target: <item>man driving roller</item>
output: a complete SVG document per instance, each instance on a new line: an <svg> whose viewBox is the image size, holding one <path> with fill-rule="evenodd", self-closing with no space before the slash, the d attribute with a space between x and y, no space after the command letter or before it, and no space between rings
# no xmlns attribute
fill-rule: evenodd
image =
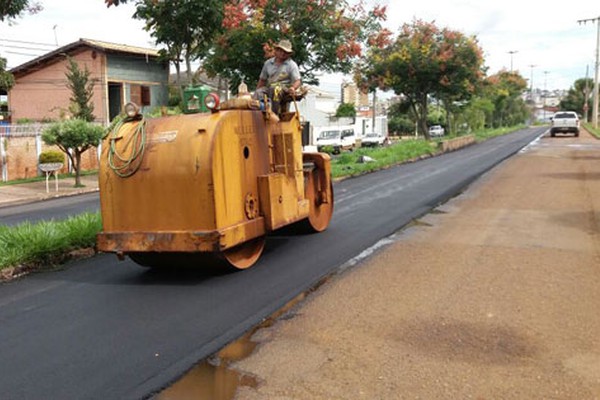
<svg viewBox="0 0 600 400"><path fill-rule="evenodd" d="M255 98L261 99L266 95L271 98L274 104L281 102L282 91L294 96L295 91L301 86L301 76L297 65L291 58L293 51L290 40L283 39L275 47L275 56L267 60L264 64L260 74L259 79L255 93Z"/></svg>

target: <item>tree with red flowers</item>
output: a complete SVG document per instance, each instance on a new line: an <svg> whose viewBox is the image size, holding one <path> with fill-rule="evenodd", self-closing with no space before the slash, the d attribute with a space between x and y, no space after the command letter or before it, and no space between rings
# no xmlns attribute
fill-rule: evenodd
<svg viewBox="0 0 600 400"><path fill-rule="evenodd" d="M293 58L300 68L303 83L318 83L317 74L327 72L350 72L354 61L361 55L368 40L381 31L381 23L385 18L386 7L376 6L368 11L362 0L357 3L351 4L344 0L227 0L223 25L226 31L217 38L213 53L206 59L205 68L209 73L229 78L233 89L243 80L252 89L257 82L264 60L272 56L275 43L282 39L291 40L294 51Z"/></svg>
<svg viewBox="0 0 600 400"><path fill-rule="evenodd" d="M419 132L428 138L427 119L429 102L433 99L450 104L467 100L474 94L481 83L484 75L482 52L475 37L468 37L459 32L445 28L441 29L434 24L416 20L409 24L403 24L396 38L382 48L373 46L367 56L368 60L363 60L364 69L359 80L362 84L374 85L383 90L393 90L396 94L405 96L409 103L418 123Z"/></svg>

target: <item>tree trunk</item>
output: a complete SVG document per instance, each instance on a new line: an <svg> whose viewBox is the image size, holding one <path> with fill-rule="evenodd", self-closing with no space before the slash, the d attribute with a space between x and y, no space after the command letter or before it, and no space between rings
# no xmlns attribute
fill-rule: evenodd
<svg viewBox="0 0 600 400"><path fill-rule="evenodd" d="M75 162L73 166L73 167L75 171L75 187L82 187L80 176L81 153L78 149L75 149Z"/></svg>

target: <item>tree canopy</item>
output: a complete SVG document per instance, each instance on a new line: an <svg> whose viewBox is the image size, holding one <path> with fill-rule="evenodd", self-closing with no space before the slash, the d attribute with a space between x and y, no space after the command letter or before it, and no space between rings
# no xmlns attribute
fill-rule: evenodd
<svg viewBox="0 0 600 400"><path fill-rule="evenodd" d="M197 60L201 60L206 56L213 45L216 35L222 31L222 26L226 0L174 0L157 2L153 0L136 0L136 10L133 17L146 21L145 28L155 40L157 44L163 44L167 50L162 50L163 56L174 64L179 79L181 70L181 62L185 63L189 81L193 81L191 62ZM115 5L119 2L110 2Z"/></svg>
<svg viewBox="0 0 600 400"><path fill-rule="evenodd" d="M4 58L0 57L0 90L9 91L14 85L15 81L13 75L6 70L7 60Z"/></svg>
<svg viewBox="0 0 600 400"><path fill-rule="evenodd" d="M90 148L98 145L106 130L100 125L96 125L80 119L71 119L52 124L52 125L44 130L42 134L42 138L45 143L58 146L70 159L75 171L75 187L81 186L80 173L81 155Z"/></svg>
<svg viewBox="0 0 600 400"><path fill-rule="evenodd" d="M484 75L482 51L475 37L469 37L447 28L439 28L433 23L416 20L409 24L404 24L395 39L382 48L373 47L368 55L368 61L363 61L364 70L362 82L369 82L384 90L393 90L396 94L405 96L410 104L417 119L420 133L428 137L427 126L428 105L431 97L441 101L456 102L467 100L476 92Z"/></svg>
<svg viewBox="0 0 600 400"><path fill-rule="evenodd" d="M486 98L490 99L494 105L494 109L490 125L494 127L508 126L522 123L526 118L529 112L521 95L527 88L527 82L521 75L516 72L502 70L497 73L486 78L483 91Z"/></svg>
<svg viewBox="0 0 600 400"><path fill-rule="evenodd" d="M43 9L40 3L36 1L28 0L7 0L3 1L0 1L0 23L6 20L10 21L20 16L26 12L33 14L37 13Z"/></svg>
<svg viewBox="0 0 600 400"><path fill-rule="evenodd" d="M382 30L380 24L385 18L386 7L376 7L367 11L362 1L352 5L343 0L229 0L225 6L224 31L217 39L213 53L209 56L205 65L207 71L212 74L218 74L230 80L232 89L242 80L251 88L255 87L263 64L266 59L273 56L274 46L278 41L285 38L291 41L294 50L293 59L298 64L304 83L318 83L317 72L351 72L352 62L362 54L363 46L369 39L373 40Z"/></svg>
<svg viewBox="0 0 600 400"><path fill-rule="evenodd" d="M564 110L570 110L575 111L584 117L586 113L584 109L585 101L587 96L588 103L587 112L587 120L592 120L592 102L594 87L593 79L589 78L582 78L575 81L573 85L569 90L566 96L560 101L560 108Z"/></svg>

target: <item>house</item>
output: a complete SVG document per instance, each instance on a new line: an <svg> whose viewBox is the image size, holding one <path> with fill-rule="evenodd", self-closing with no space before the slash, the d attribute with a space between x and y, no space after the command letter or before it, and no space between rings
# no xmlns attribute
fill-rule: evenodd
<svg viewBox="0 0 600 400"><path fill-rule="evenodd" d="M131 100L143 108L150 108L166 105L168 100L169 64L165 61L160 61L158 50L142 48L87 39L80 39L14 68L10 72L15 76L15 86L8 92L9 118L14 123L23 119L38 121L57 120L68 115L71 93L67 85L66 75L68 64L67 57L71 57L82 70L87 68L94 83L92 100L96 122L107 124L121 112L123 105Z"/></svg>

